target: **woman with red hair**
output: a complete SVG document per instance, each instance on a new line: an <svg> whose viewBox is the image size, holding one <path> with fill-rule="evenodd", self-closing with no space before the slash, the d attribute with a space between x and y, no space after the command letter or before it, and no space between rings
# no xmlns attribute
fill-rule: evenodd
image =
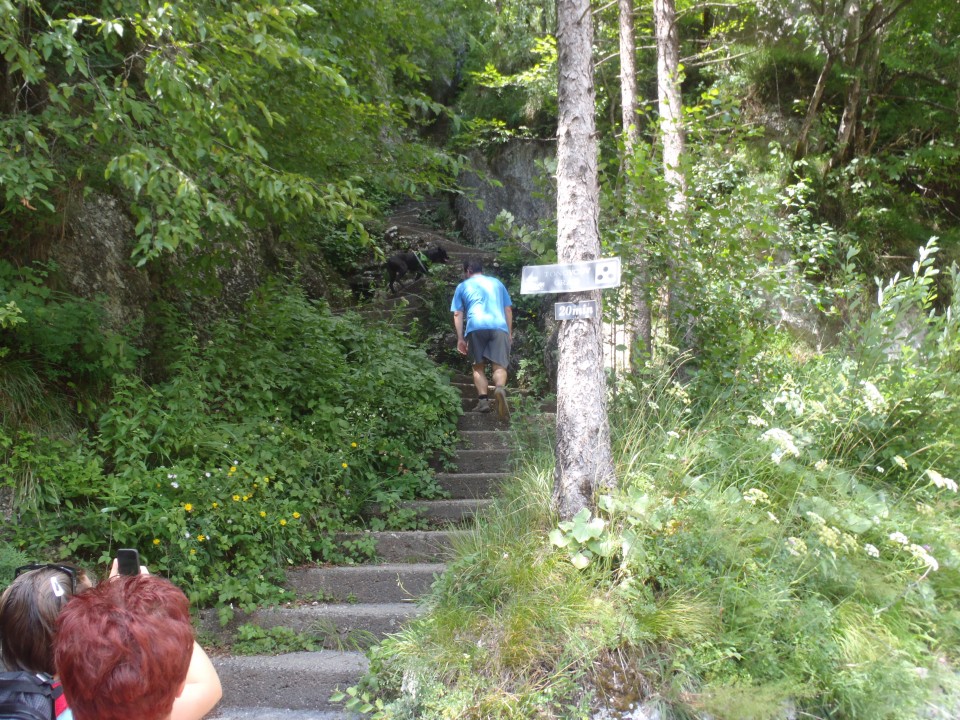
<svg viewBox="0 0 960 720"><path fill-rule="evenodd" d="M136 576L118 576L78 595L64 608L57 621L55 663L75 720L126 720L133 717L143 720L199 720L216 705L222 694L219 678L210 660L194 639L187 598L182 591L167 580L144 573Z"/></svg>

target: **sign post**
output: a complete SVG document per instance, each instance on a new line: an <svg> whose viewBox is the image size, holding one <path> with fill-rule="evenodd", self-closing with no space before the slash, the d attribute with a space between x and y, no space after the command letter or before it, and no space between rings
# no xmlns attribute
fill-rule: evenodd
<svg viewBox="0 0 960 720"><path fill-rule="evenodd" d="M569 264L526 266L522 267L521 294L571 293L619 287L621 280L621 264L619 256L598 260ZM594 300L554 303L555 319L559 321L582 319L593 319L599 316L599 303Z"/></svg>

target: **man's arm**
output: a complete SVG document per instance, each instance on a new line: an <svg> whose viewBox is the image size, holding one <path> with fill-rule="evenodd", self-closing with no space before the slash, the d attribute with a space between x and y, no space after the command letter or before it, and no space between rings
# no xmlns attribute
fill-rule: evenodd
<svg viewBox="0 0 960 720"><path fill-rule="evenodd" d="M465 340L463 332L464 328L464 315L462 311L455 311L453 314L453 320L457 335L457 348L459 353L465 355L467 352L467 344Z"/></svg>
<svg viewBox="0 0 960 720"><path fill-rule="evenodd" d="M504 309L504 312L508 328L508 333L510 342L512 343L513 325L513 319L512 306L507 305Z"/></svg>

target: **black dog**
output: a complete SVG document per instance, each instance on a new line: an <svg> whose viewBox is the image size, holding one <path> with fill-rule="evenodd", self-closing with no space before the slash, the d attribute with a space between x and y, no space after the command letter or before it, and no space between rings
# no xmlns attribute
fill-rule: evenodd
<svg viewBox="0 0 960 720"><path fill-rule="evenodd" d="M386 265L388 280L388 286L391 292L396 292L395 283L409 272L413 273L415 278L422 277L427 271L427 264L438 263L445 263L448 259L448 254L443 247L437 246L428 249L421 253L414 252L396 253L388 258Z"/></svg>

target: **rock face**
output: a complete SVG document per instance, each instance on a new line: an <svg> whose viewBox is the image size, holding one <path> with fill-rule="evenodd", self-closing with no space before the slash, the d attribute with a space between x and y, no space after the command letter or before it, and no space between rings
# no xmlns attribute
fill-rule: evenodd
<svg viewBox="0 0 960 720"><path fill-rule="evenodd" d="M51 246L51 258L59 267L59 278L69 292L85 298L102 300L107 326L116 331L142 326L145 312L152 295L150 278L145 270L135 268L130 257L135 234L133 222L115 198L105 195L93 195L85 199L69 220L63 237Z"/></svg>
<svg viewBox="0 0 960 720"><path fill-rule="evenodd" d="M464 192L456 197L454 204L459 226L463 234L463 243L482 247L493 243L497 237L488 229L502 209L512 213L518 225L536 228L540 220L553 218L556 208L556 191L551 171L544 171L543 162L552 163L556 155L556 144L553 140L510 140L489 157L475 152L471 157L474 169L462 173L458 183Z"/></svg>

